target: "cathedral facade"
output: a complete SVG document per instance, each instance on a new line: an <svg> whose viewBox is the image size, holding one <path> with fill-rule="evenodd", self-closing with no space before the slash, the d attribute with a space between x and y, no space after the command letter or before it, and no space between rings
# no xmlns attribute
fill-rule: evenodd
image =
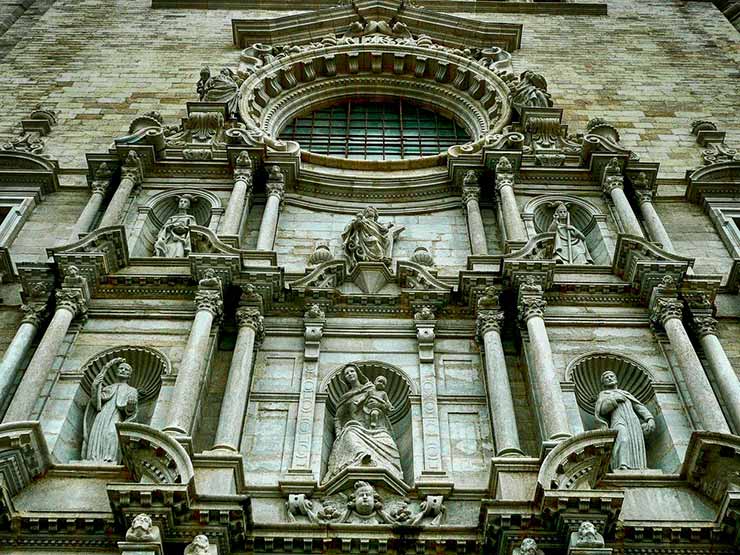
<svg viewBox="0 0 740 555"><path fill-rule="evenodd" d="M270 0L130 0L115 2L34 0L0 4L0 310L0 553L196 555L313 553L558 555L735 554L740 536L740 203L740 47L736 3L680 0L319 0L289 3Z"/></svg>

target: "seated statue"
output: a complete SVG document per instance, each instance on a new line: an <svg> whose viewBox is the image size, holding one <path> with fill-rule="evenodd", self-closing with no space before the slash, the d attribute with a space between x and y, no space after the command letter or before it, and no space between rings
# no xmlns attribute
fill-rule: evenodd
<svg viewBox="0 0 740 555"><path fill-rule="evenodd" d="M82 460L110 463L117 463L121 461L116 428L116 422L129 422L135 420L138 412L138 390L128 384L133 369L124 358L117 357L105 364L92 383L91 397L88 403L83 424L83 431L84 437L82 451ZM107 374L112 368L115 372L115 381L107 386L103 384Z"/></svg>
<svg viewBox="0 0 740 555"><path fill-rule="evenodd" d="M553 256L557 263L566 264L584 264L591 265L594 263L591 257L585 241L585 237L576 227L571 224L569 212L565 204L561 202L557 205L552 222L548 230L550 232L555 232L555 242Z"/></svg>
<svg viewBox="0 0 740 555"><path fill-rule="evenodd" d="M190 234L190 226L196 223L195 217L188 213L191 206L192 195L181 195L178 200L178 211L175 215L171 216L160 230L154 246L155 256L169 258L174 258L187 257L192 250Z"/></svg>
<svg viewBox="0 0 740 555"><path fill-rule="evenodd" d="M232 119L236 119L238 114L238 104L240 96L239 87L234 72L229 68L225 67L216 75L212 76L206 81L204 85L199 85L199 93L201 100L209 102L223 102L227 104L228 118ZM203 79L205 72L201 72L201 80Z"/></svg>
<svg viewBox="0 0 740 555"><path fill-rule="evenodd" d="M364 261L391 263L392 252L395 239L405 228L391 223L381 224L378 220L378 212L374 207L368 206L362 213L358 213L355 217L346 227L341 235L345 252L351 266Z"/></svg>
<svg viewBox="0 0 740 555"><path fill-rule="evenodd" d="M629 392L618 388L618 382L615 372L607 371L602 374L601 379L604 388L598 396L595 407L595 415L598 420L617 433L610 465L611 470L638 470L647 468L646 450L644 436L653 432L655 428L655 421L653 416L645 406Z"/></svg>

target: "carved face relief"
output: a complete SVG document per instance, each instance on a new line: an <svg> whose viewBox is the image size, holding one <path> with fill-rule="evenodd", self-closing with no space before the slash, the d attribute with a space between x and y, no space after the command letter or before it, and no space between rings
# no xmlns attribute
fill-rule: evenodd
<svg viewBox="0 0 740 555"><path fill-rule="evenodd" d="M601 377L601 381L605 388L614 388L618 386L618 381L615 373L611 371L605 371Z"/></svg>
<svg viewBox="0 0 740 555"><path fill-rule="evenodd" d="M345 367L342 372L344 380L350 387L354 387L358 382L358 376L356 367L352 365L348 365L350 366Z"/></svg>
<svg viewBox="0 0 740 555"><path fill-rule="evenodd" d="M182 210L189 210L191 205L190 199L184 196L179 198L178 203L178 208Z"/></svg>
<svg viewBox="0 0 740 555"><path fill-rule="evenodd" d="M144 531L150 530L152 525L152 521L149 515L143 513L138 515L133 519L131 527L133 529L140 529Z"/></svg>
<svg viewBox="0 0 740 555"><path fill-rule="evenodd" d="M116 375L119 379L123 381L127 381L130 377L132 372L132 367L127 363L122 363L118 365L116 371Z"/></svg>
<svg viewBox="0 0 740 555"><path fill-rule="evenodd" d="M357 489L355 496L355 510L359 515L367 516L373 513L375 509L374 489L370 486L364 486Z"/></svg>

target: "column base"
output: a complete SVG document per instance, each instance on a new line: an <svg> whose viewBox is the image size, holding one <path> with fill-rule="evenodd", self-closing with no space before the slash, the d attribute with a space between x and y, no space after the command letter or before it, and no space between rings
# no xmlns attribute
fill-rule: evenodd
<svg viewBox="0 0 740 555"><path fill-rule="evenodd" d="M521 449L512 447L510 448L506 448L496 453L496 458L511 458L524 457L525 455Z"/></svg>

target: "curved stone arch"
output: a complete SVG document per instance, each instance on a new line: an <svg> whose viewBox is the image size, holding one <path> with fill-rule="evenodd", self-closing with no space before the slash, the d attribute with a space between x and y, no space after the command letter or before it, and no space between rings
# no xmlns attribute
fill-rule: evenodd
<svg viewBox="0 0 740 555"><path fill-rule="evenodd" d="M194 470L191 459L185 449L177 440L165 433L143 424L129 423L116 423L124 464L131 472L136 480L159 484L190 484L194 477Z"/></svg>
<svg viewBox="0 0 740 555"><path fill-rule="evenodd" d="M387 363L373 360L369 361L351 361L336 368L327 375L321 384L319 391L327 394L327 406L331 414L334 414L339 399L344 392L345 387L340 378L341 372L349 364L357 366L371 382L379 375L385 376L387 380L386 392L394 408L390 415L391 422L395 424L407 415L410 409L410 396L416 394L416 389L412 381L403 370Z"/></svg>
<svg viewBox="0 0 740 555"><path fill-rule="evenodd" d="M586 236L586 244L596 265L609 265L611 257L610 253L613 249L607 242L608 231L606 225L606 215L593 204L587 200L569 195L553 195L542 195L529 201L524 207L522 215L530 237L548 231L556 205L561 202L565 203L571 215L571 223Z"/></svg>
<svg viewBox="0 0 740 555"><path fill-rule="evenodd" d="M545 490L586 490L593 489L601 478L607 473L617 432L612 430L595 430L582 433L562 441L546 456L540 468L538 476L538 489Z"/></svg>

